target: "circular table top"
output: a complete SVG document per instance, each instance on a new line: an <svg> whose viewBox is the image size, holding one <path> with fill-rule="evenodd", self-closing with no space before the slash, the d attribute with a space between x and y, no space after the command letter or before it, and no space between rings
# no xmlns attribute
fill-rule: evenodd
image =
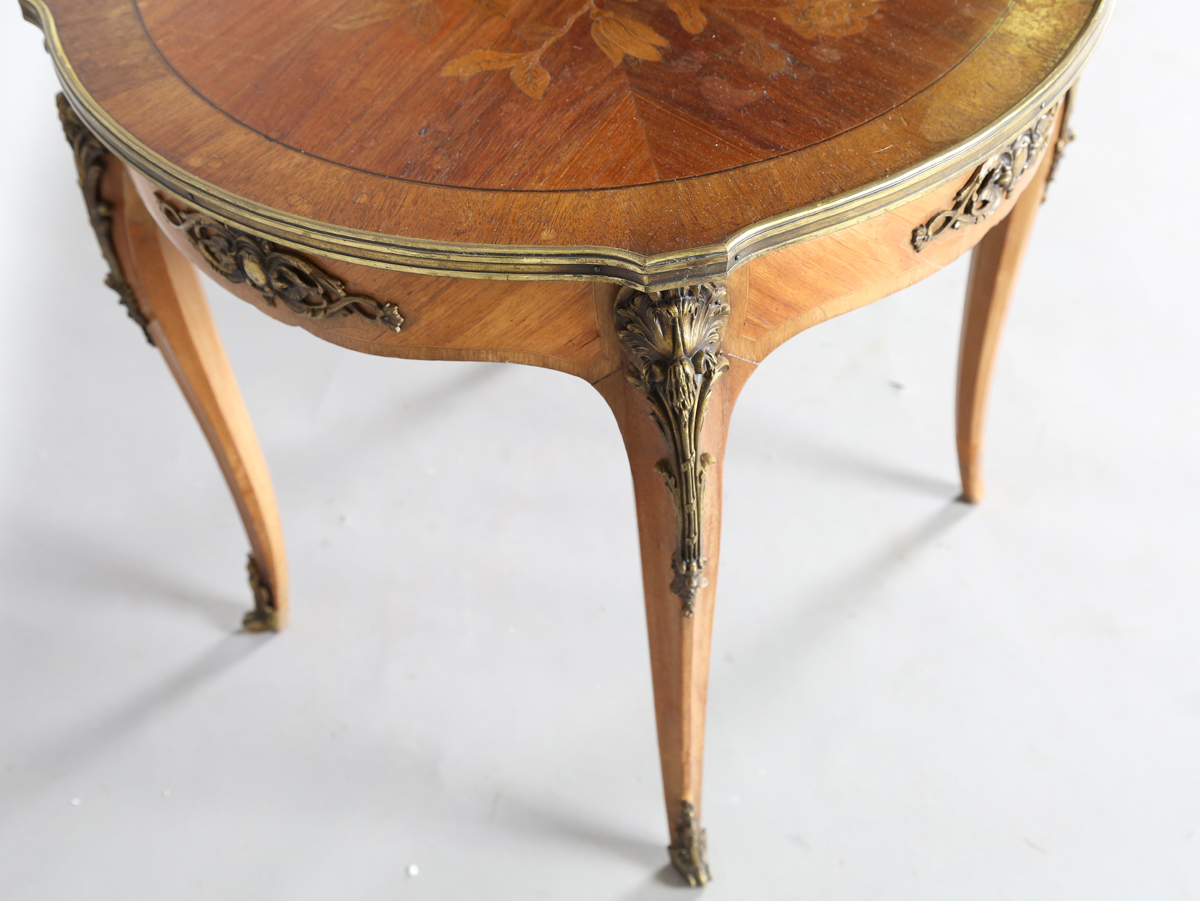
<svg viewBox="0 0 1200 901"><path fill-rule="evenodd" d="M870 216L981 162L1057 99L1077 74L1097 40L1108 11L1102 0L280 0L21 0L28 17L41 23L69 100L98 137L155 183L200 208L279 241L327 255L422 271L516 277L606 276L647 283L726 269L760 252Z"/></svg>

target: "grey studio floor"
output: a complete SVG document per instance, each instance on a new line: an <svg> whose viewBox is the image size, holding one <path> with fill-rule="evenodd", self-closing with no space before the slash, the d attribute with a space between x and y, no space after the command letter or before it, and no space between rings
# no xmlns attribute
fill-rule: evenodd
<svg viewBox="0 0 1200 901"><path fill-rule="evenodd" d="M412 362L355 355L278 325L209 282L210 299L273 473L290 554L294 625L278 637L238 632L250 595L242 572L247 543L215 463L165 367L109 293L52 104L56 85L39 37L9 1L0 12L3 323L0 327L0 899L30 899L636 899L693 897L668 868L629 473L612 416L589 385L558 373L519 366ZM1200 897L1200 306L1195 277L1200 191L1190 163L1197 137L1195 5L1122 3L1081 88L1074 121L1078 133L1042 212L1001 350L989 423L986 502L961 505L953 447L953 379L966 261L903 293L804 333L771 356L749 383L732 423L710 698L704 808L715 878L706 899L1176 899Z"/></svg>

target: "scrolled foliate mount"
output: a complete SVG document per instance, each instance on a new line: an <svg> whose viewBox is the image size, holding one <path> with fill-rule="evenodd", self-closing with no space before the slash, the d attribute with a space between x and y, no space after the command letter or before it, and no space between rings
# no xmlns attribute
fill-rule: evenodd
<svg viewBox="0 0 1200 901"><path fill-rule="evenodd" d="M1022 176L1038 162L1049 145L1050 136L1059 106L1055 104L1041 114L1035 123L977 168L964 186L956 195L952 207L941 211L913 231L911 241L914 250L919 253L929 242L965 225L974 225L991 216L1013 192Z"/></svg>
<svg viewBox="0 0 1200 901"><path fill-rule="evenodd" d="M149 321L143 312L130 285L127 281L113 241L113 225L114 207L102 196L101 184L105 171L107 150L81 121L61 92L55 98L65 135L73 150L78 176L78 182L83 194L90 221L102 254L110 269L104 283L117 293L130 318L141 328L148 342L153 345L154 341L149 330Z"/></svg>
<svg viewBox="0 0 1200 901"><path fill-rule="evenodd" d="M268 306L274 306L278 299L293 313L308 319L323 320L334 316L355 314L371 322L380 324L397 333L401 331L404 319L396 305L363 295L349 294L342 283L313 263L278 247L270 241L240 230L201 213L185 210L159 192L156 197L160 209L167 222L183 232L213 270L233 284L248 284L259 292Z"/></svg>
<svg viewBox="0 0 1200 901"><path fill-rule="evenodd" d="M684 618L693 616L697 592L706 584L702 536L705 471L715 458L699 451L699 441L713 384L730 366L720 347L730 315L725 286L717 283L701 283L651 293L626 288L619 294L614 311L617 339L633 367L628 379L647 396L654 420L670 447L670 456L657 464L654 470L663 476L673 501L678 541L672 559L673 579L670 590L682 599Z"/></svg>

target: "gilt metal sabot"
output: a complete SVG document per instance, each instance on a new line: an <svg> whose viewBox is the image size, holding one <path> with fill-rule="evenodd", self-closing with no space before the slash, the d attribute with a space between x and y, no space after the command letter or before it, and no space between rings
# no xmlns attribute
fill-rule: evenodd
<svg viewBox="0 0 1200 901"><path fill-rule="evenodd" d="M700 887L711 881L711 873L707 859L706 831L700 827L694 804L683 800L681 814L672 831L672 843L668 849L672 865L688 883L692 887Z"/></svg>

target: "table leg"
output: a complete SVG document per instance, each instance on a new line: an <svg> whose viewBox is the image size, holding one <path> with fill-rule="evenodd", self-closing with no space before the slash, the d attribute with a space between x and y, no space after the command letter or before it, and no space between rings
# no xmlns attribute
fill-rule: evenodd
<svg viewBox="0 0 1200 901"><path fill-rule="evenodd" d="M1045 190L1053 159L1046 156L1033 179L1002 221L990 229L972 252L960 348L957 388L957 446L964 501L979 503L984 493L981 462L986 409L999 341L1020 267Z"/></svg>
<svg viewBox="0 0 1200 901"><path fill-rule="evenodd" d="M253 549L247 564L256 607L243 618L246 631L277 631L285 627L288 611L286 560L280 520L268 469L196 273L190 261L162 234L141 201L127 172L122 180L123 203L118 206L115 217L118 248L130 263L126 270L149 320L148 330L180 386L210 444L233 495Z"/></svg>
<svg viewBox="0 0 1200 901"><path fill-rule="evenodd" d="M705 712L719 544L723 460L729 419L736 396L753 366L720 353L720 339L730 312L722 287L708 286L647 294L626 289L617 297L616 334L631 365L595 384L615 414L624 439L632 471L638 522L657 726L673 866L694 887L710 880L704 831L700 825Z"/></svg>
<svg viewBox="0 0 1200 901"><path fill-rule="evenodd" d="M110 269L107 284L117 291L128 312L161 351L205 433L230 488L249 537L252 550L248 566L256 607L243 619L247 631L279 630L285 625L288 611L287 574L282 532L268 470L196 274L190 262L159 232L156 224L143 205L124 166L91 135L60 95L59 106L64 128L75 153L80 182L94 229Z"/></svg>

